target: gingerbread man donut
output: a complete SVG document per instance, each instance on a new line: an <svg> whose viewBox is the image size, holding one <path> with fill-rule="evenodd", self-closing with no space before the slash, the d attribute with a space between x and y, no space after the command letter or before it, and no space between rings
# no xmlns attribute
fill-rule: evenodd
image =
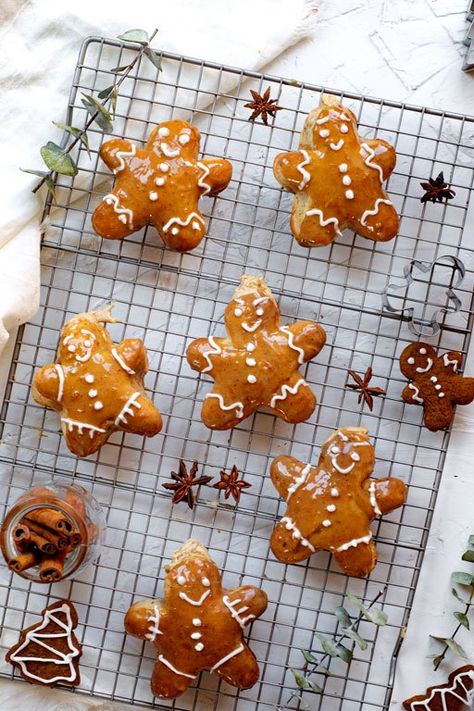
<svg viewBox="0 0 474 711"><path fill-rule="evenodd" d="M150 599L137 602L128 611L125 618L125 632L154 643L158 653L151 681L151 688L154 695L163 698L175 698L187 689L204 669L216 674L232 685L241 688L251 688L259 679L259 669L255 657L243 639L243 631L246 625L263 614L267 606L267 595L254 586L243 586L230 590L223 589L219 570L204 547L197 541L190 539L175 553L167 570L163 600Z"/></svg>
<svg viewBox="0 0 474 711"><path fill-rule="evenodd" d="M436 350L429 344L419 342L411 344L404 349L400 356L400 370L410 381L403 391L402 398L406 404L415 404L423 406L423 417L425 426L432 431L436 431L448 428L454 417L454 406L470 404L474 399L474 377L465 377L457 373L462 364L462 355L458 352L448 352L438 357Z"/></svg>
<svg viewBox="0 0 474 711"><path fill-rule="evenodd" d="M160 413L144 393L143 379L148 369L147 351L142 341L137 338L124 340L119 344L114 344L106 330L99 322L114 322L109 309L103 311L83 313L75 317L64 326L61 332L57 358L55 362L41 368L34 376L32 391L33 397L37 403L61 413L61 426L69 450L78 456L85 457L98 450L116 429L153 437L161 430L162 422Z"/></svg>
<svg viewBox="0 0 474 711"><path fill-rule="evenodd" d="M282 186L295 194L291 218L291 230L299 243L305 247L324 246L331 243L347 226L363 237L376 241L387 241L396 236L399 226L399 217L383 188L383 183L390 175L395 167L396 153L392 146L382 139L363 139L358 134L356 118L353 113L338 102L334 97L322 95L320 106L308 114L302 133L299 150L277 155L274 162L274 175Z"/></svg>
<svg viewBox="0 0 474 711"><path fill-rule="evenodd" d="M225 326L228 334L227 338L203 338L192 341L187 350L187 359L192 368L202 373L208 373L215 381L212 391L206 395L202 410L202 420L209 428L222 430L234 427L257 410L261 406L266 406L276 415L288 422L295 423L309 419L316 405L316 398L299 371L299 367L316 356L325 344L326 336L324 329L318 324L310 321L302 321L289 326L280 326L280 315L277 303L262 277L254 277L243 275L240 284L225 311Z"/></svg>
<svg viewBox="0 0 474 711"><path fill-rule="evenodd" d="M402 505L406 498L406 485L398 478L368 480L374 468L374 449L369 440L367 429L354 427L337 430L323 445L318 465L314 467L290 456L279 456L271 463L271 481L288 504L286 513L274 530L271 539L271 548L277 558L286 563L294 563L304 560L319 550L326 550L331 552L346 575L361 577L368 575L375 566L377 558L375 545L370 528L371 521L377 516L391 511Z"/></svg>
<svg viewBox="0 0 474 711"><path fill-rule="evenodd" d="M232 167L229 161L220 158L198 159L200 140L200 132L195 126L183 120L173 120L161 124L153 130L144 149L138 148L126 139L112 139L101 146L100 153L102 160L114 172L116 179L113 191L106 195L93 214L92 225L97 234L108 239L122 239L148 224L154 225L167 246L178 251L188 251L197 246L206 233L204 218L198 207L199 198L205 195L214 196L226 188L231 179Z"/></svg>

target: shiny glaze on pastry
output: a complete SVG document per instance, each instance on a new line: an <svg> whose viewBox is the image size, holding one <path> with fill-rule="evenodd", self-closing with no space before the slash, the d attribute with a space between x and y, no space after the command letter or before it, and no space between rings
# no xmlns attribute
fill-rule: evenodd
<svg viewBox="0 0 474 711"><path fill-rule="evenodd" d="M354 427L339 429L324 443L317 467L306 464L293 457L284 455L276 458L271 464L271 479L280 495L288 504L286 513L274 530L271 539L271 548L277 558L286 563L293 563L306 559L319 550L331 551L345 574L360 577L368 575L376 564L376 548L370 528L370 523L376 516L389 512L402 505L406 498L406 486L400 479L392 478L369 480L374 467L374 449L369 440L367 429Z"/></svg>
<svg viewBox="0 0 474 711"><path fill-rule="evenodd" d="M316 405L316 398L299 371L299 367L316 356L325 344L326 336L324 329L315 322L301 321L289 326L281 326L279 308L270 290L262 278L243 275L239 286L225 311L226 338L203 338L192 341L187 350L187 359L192 369L208 374L216 381L212 390L206 397L202 409L202 419L205 425L213 429L227 429L235 426L262 406L269 408L274 414L291 423L307 420L311 415Z"/></svg>
<svg viewBox="0 0 474 711"><path fill-rule="evenodd" d="M274 162L274 174L280 184L295 195L291 217L291 230L299 243L305 247L324 246L331 243L347 226L363 237L376 241L387 241L396 236L399 226L398 215L383 187L383 183L390 175L395 167L396 153L392 146L384 140L361 138L358 133L356 118L352 112L331 96L323 95L319 107L309 113L302 132L299 150L277 155Z"/></svg>
<svg viewBox="0 0 474 711"><path fill-rule="evenodd" d="M147 351L142 341L137 338L124 340L119 344L114 344L105 328L99 323L114 321L109 310L79 314L62 328L56 361L41 368L34 376L32 393L36 403L60 412L61 426L69 450L79 456L87 456L98 450L116 429L148 436L156 435L163 425L160 413L144 393L143 379L148 369Z"/></svg>
<svg viewBox="0 0 474 711"><path fill-rule="evenodd" d="M175 698L186 690L204 669L217 674L230 684L240 688L249 688L255 684L260 676L256 658L243 639L244 627L264 613L267 606L267 595L254 586L243 586L229 590L223 589L219 570L204 547L197 541L190 539L175 553L167 569L163 600L152 599L139 601L130 608L125 617L125 628L128 633L154 643L158 653L151 681L152 694L162 698Z"/></svg>
<svg viewBox="0 0 474 711"><path fill-rule="evenodd" d="M108 239L122 239L148 224L154 225L167 246L178 251L188 251L197 246L206 233L205 221L198 207L199 198L206 195L214 196L226 188L232 176L232 167L229 161L220 158L198 159L200 140L200 132L195 126L183 120L173 120L161 124L152 131L144 149L138 148L126 139L112 139L101 146L100 153L102 160L114 173L116 178L113 190L105 196L93 214L92 225L97 234Z"/></svg>

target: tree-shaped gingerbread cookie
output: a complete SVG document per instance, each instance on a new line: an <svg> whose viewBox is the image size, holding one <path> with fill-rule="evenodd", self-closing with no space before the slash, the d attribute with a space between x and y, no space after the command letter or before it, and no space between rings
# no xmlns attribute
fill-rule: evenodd
<svg viewBox="0 0 474 711"><path fill-rule="evenodd" d="M301 321L289 326L281 326L279 308L270 290L262 278L243 275L240 284L225 311L225 325L228 338L203 338L192 341L187 350L187 359L193 369L210 375L215 381L212 391L206 395L202 410L203 423L211 429L227 429L235 426L262 406L269 408L273 413L288 422L295 423L307 420L311 415L316 405L316 399L312 391L299 371L301 365L315 357L325 344L326 336L324 329L318 324L310 321Z"/></svg>
<svg viewBox="0 0 474 711"><path fill-rule="evenodd" d="M70 321L62 328L56 361L43 367L35 374L32 391L35 401L44 406L60 412L62 430L69 448L75 455L86 457L101 447L116 429L153 437L163 427L160 413L144 393L143 379L148 369L147 351L142 341L137 338L124 340L119 344L114 344L105 328L99 322L114 322L109 309L101 311L82 313Z"/></svg>
<svg viewBox="0 0 474 711"><path fill-rule="evenodd" d="M277 558L286 563L295 563L303 560L320 550L330 551L346 575L361 577L368 575L375 566L377 558L375 545L369 525L376 516L392 511L404 503L406 496L406 485L398 478L368 480L374 468L374 449L369 440L367 429L353 427L338 430L325 442L317 466L306 464L291 456L279 456L272 462L271 469L272 482L281 496L288 504L286 513L274 530L271 539L271 548Z"/></svg>
<svg viewBox="0 0 474 711"><path fill-rule="evenodd" d="M267 605L267 597L264 592L252 586L243 586L230 590L223 589L219 570L204 547L197 541L190 539L175 553L167 570L163 600L154 599L139 601L130 608L125 617L125 628L128 633L153 643L159 653L152 676L151 687L153 694L162 698L175 698L186 690L194 681L202 670L207 670L220 676L231 685L241 688L250 688L258 681L259 669L255 657L243 639L243 631L246 625L263 614Z"/></svg>
<svg viewBox="0 0 474 711"><path fill-rule="evenodd" d="M232 167L229 161L220 158L198 159L201 132L187 121L173 120L161 124L152 131L144 149L138 148L126 139L113 139L103 144L100 150L101 158L114 173L116 178L113 190L105 196L93 214L92 225L97 234L108 239L122 239L148 224L154 225L167 246L178 251L188 251L197 246L206 233L205 221L197 205L201 196L214 196L226 188L232 176Z"/></svg>
<svg viewBox="0 0 474 711"><path fill-rule="evenodd" d="M400 356L400 370L410 381L403 391L402 398L408 404L423 405L424 425L431 431L443 430L449 427L454 417L454 405L465 405L471 403L474 399L474 378L461 376L457 371L462 366L462 355L458 352L448 352L439 356L434 348L426 343L419 342L411 344L404 349Z"/></svg>
<svg viewBox="0 0 474 711"><path fill-rule="evenodd" d="M274 174L280 184L295 195L291 217L291 230L299 243L305 247L324 246L331 243L347 226L363 237L377 241L388 241L398 233L399 219L396 211L383 188L383 184L395 168L396 154L392 146L382 139L363 139L358 133L356 118L350 110L340 104L334 97L323 95L319 107L309 113L304 126L298 151L278 154L274 162Z"/></svg>

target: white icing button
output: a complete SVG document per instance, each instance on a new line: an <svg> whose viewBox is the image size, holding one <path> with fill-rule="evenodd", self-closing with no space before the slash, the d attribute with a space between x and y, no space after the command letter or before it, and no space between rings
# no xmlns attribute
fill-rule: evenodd
<svg viewBox="0 0 474 711"><path fill-rule="evenodd" d="M159 138L160 137L165 137L169 136L170 132L168 128L166 127L160 127L158 131Z"/></svg>
<svg viewBox="0 0 474 711"><path fill-rule="evenodd" d="M413 365L415 363L415 359L413 357L409 357L407 361L409 363L407 364Z"/></svg>
<svg viewBox="0 0 474 711"><path fill-rule="evenodd" d="M204 649L204 645L200 642L198 642L195 646L195 650L199 652L203 650Z"/></svg>
<svg viewBox="0 0 474 711"><path fill-rule="evenodd" d="M153 191L149 193L149 199L152 201L156 201L158 198L158 193Z"/></svg>
<svg viewBox="0 0 474 711"><path fill-rule="evenodd" d="M210 582L208 578L206 577L204 577L201 581L203 586L208 587L210 587Z"/></svg>
<svg viewBox="0 0 474 711"><path fill-rule="evenodd" d="M118 219L123 223L126 223L127 221L127 219L126 215L122 215L124 214L120 215L119 215Z"/></svg>
<svg viewBox="0 0 474 711"><path fill-rule="evenodd" d="M345 163L343 163L339 165L339 171L342 173L346 173L348 169L348 165Z"/></svg>
<svg viewBox="0 0 474 711"><path fill-rule="evenodd" d="M94 376L91 374L86 374L85 378L86 382L90 384L94 382Z"/></svg>
<svg viewBox="0 0 474 711"><path fill-rule="evenodd" d="M331 492L331 496L335 498L339 496L339 490L336 488L332 488L330 494Z"/></svg>
<svg viewBox="0 0 474 711"><path fill-rule="evenodd" d="M97 410L101 410L103 407L103 403L100 401L96 401L94 404L94 409Z"/></svg>
<svg viewBox="0 0 474 711"><path fill-rule="evenodd" d="M187 134L181 134L178 139L179 143L184 146L185 145L190 142L190 136Z"/></svg>
<svg viewBox="0 0 474 711"><path fill-rule="evenodd" d="M435 387L436 390L441 390L442 386L440 384L436 384Z"/></svg>
<svg viewBox="0 0 474 711"><path fill-rule="evenodd" d="M192 639L196 639L197 640L201 638L202 636L203 635L199 632L195 632L190 635Z"/></svg>
<svg viewBox="0 0 474 711"><path fill-rule="evenodd" d="M331 513L335 511L336 511L336 506L333 504L329 504L331 505L327 505L326 510Z"/></svg>
<svg viewBox="0 0 474 711"><path fill-rule="evenodd" d="M354 193L352 190L348 190L344 192L347 199L353 199L354 197Z"/></svg>
<svg viewBox="0 0 474 711"><path fill-rule="evenodd" d="M177 583L182 586L183 585L186 583L186 579L185 576L181 575L179 575L177 579Z"/></svg>
<svg viewBox="0 0 474 711"><path fill-rule="evenodd" d="M330 131L327 129L323 129L319 131L319 135L323 138L325 138L329 136L330 135Z"/></svg>
<svg viewBox="0 0 474 711"><path fill-rule="evenodd" d="M347 186L351 185L352 181L349 175L344 175L342 179L343 184Z"/></svg>
<svg viewBox="0 0 474 711"><path fill-rule="evenodd" d="M90 389L88 393L89 397L93 398L97 396L98 392L98 391L94 389Z"/></svg>
<svg viewBox="0 0 474 711"><path fill-rule="evenodd" d="M76 348L74 345L69 345L68 347L68 351L72 353L75 352Z"/></svg>
<svg viewBox="0 0 474 711"><path fill-rule="evenodd" d="M438 379L437 378L436 376L431 376L430 379L432 382L436 383Z"/></svg>
<svg viewBox="0 0 474 711"><path fill-rule="evenodd" d="M200 627L202 623L200 618L193 618L192 622L193 626Z"/></svg>
<svg viewBox="0 0 474 711"><path fill-rule="evenodd" d="M441 398L445 397L445 393L443 392L439 392L438 397Z"/></svg>
<svg viewBox="0 0 474 711"><path fill-rule="evenodd" d="M247 359L246 357L246 363L249 367L253 367L256 366L256 360L253 358L248 357Z"/></svg>
<svg viewBox="0 0 474 711"><path fill-rule="evenodd" d="M160 170L165 173L169 171L169 166L168 164L163 162L159 166Z"/></svg>
<svg viewBox="0 0 474 711"><path fill-rule="evenodd" d="M171 231L173 235L177 235L179 232L179 228L175 227L173 227Z"/></svg>
<svg viewBox="0 0 474 711"><path fill-rule="evenodd" d="M347 134L349 130L348 126L346 124L342 124L340 127L340 132L344 134Z"/></svg>
<svg viewBox="0 0 474 711"><path fill-rule="evenodd" d="M248 375L247 377L247 381L252 384L256 383L257 382L257 378L253 375Z"/></svg>
<svg viewBox="0 0 474 711"><path fill-rule="evenodd" d="M157 186L162 186L166 183L165 178L161 177L159 177L154 180L154 181Z"/></svg>
<svg viewBox="0 0 474 711"><path fill-rule="evenodd" d="M262 308L258 308L256 311L256 313L258 316L262 316L264 314L264 310Z"/></svg>
<svg viewBox="0 0 474 711"><path fill-rule="evenodd" d="M241 317L243 313L242 309L238 308L234 309L234 315L237 317Z"/></svg>
<svg viewBox="0 0 474 711"><path fill-rule="evenodd" d="M325 520L323 520L322 524L324 527L328 527L331 526L331 521L327 519Z"/></svg>
<svg viewBox="0 0 474 711"><path fill-rule="evenodd" d="M419 353L423 355L425 355L427 351L426 350L425 348L420 348Z"/></svg>
<svg viewBox="0 0 474 711"><path fill-rule="evenodd" d="M246 347L246 349L248 352L252 352L254 351L256 347L254 343L249 342Z"/></svg>

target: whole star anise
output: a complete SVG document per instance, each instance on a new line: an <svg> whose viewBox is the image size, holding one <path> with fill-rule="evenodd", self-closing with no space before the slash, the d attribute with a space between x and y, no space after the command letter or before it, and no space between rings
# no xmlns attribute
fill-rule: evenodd
<svg viewBox="0 0 474 711"><path fill-rule="evenodd" d="M194 461L188 474L187 468L183 460L179 460L179 474L172 471L171 476L175 481L175 483L167 483L163 484L164 489L175 491L172 499L173 505L185 500L190 509L194 509L195 497L192 487L206 484L213 479L211 476L201 476L196 478L198 467L197 461Z"/></svg>
<svg viewBox="0 0 474 711"><path fill-rule="evenodd" d="M374 387L369 385L373 375L371 367L368 367L363 377L362 377L353 370L348 370L348 374L352 377L355 382L353 383L347 383L347 387L359 392L358 402L359 404L363 399L367 404L371 412L373 409L373 397L381 395L386 395L386 391L379 387Z"/></svg>
<svg viewBox="0 0 474 711"><path fill-rule="evenodd" d="M451 185L445 182L443 172L440 172L436 179L429 178L428 182L421 182L420 184L426 192L420 199L421 203L424 203L430 201L433 203L447 201L455 197L456 192L451 188Z"/></svg>
<svg viewBox="0 0 474 711"><path fill-rule="evenodd" d="M242 479L239 479L239 472L236 466L234 464L229 475L224 471L220 471L220 481L213 485L213 488L225 491L225 499L228 499L232 495L236 503L239 503L242 489L248 488L252 486L250 483L246 482Z"/></svg>
<svg viewBox="0 0 474 711"><path fill-rule="evenodd" d="M270 86L265 91L263 95L258 94L255 90L249 90L253 98L253 101L245 104L244 106L253 110L253 112L248 119L250 121L254 121L261 115L262 120L265 125L268 125L268 115L270 115L274 118L278 110L282 110L283 107L278 107L276 99L270 99Z"/></svg>

